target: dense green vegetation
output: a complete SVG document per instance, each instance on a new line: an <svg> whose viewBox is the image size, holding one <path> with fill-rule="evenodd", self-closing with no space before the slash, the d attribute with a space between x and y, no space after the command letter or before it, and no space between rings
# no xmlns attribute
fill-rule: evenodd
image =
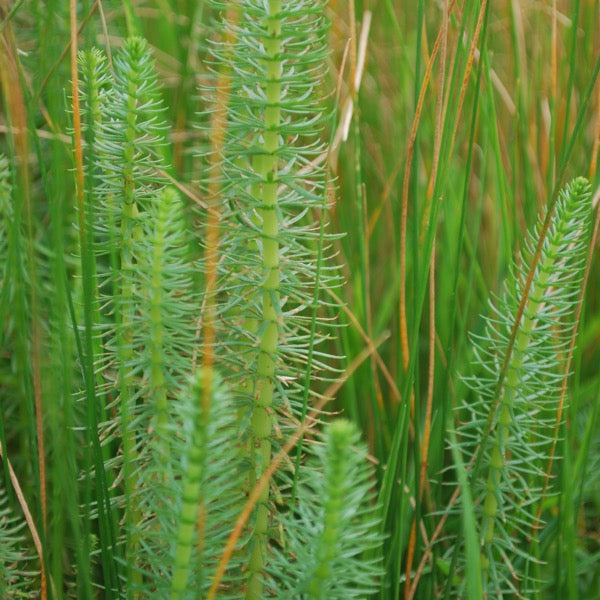
<svg viewBox="0 0 600 600"><path fill-rule="evenodd" d="M77 2L0 2L0 457L0 597L65 598L589 598L600 597L600 427L600 270L598 263L600 108L600 4L599 0L534 1L346 2L315 0L144 0Z"/></svg>

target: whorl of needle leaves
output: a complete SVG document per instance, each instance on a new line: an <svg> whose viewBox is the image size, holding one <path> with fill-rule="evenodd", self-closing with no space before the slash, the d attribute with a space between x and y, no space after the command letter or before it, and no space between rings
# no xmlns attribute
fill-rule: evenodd
<svg viewBox="0 0 600 600"><path fill-rule="evenodd" d="M316 303L325 304L321 290L336 282L335 273L326 261L324 244L331 238L322 232L321 224L326 206L324 171L310 163L325 149L319 136L325 116L322 110L323 99L317 88L321 84L327 52L325 44L327 29L322 2L267 2L246 1L235 3L241 12L235 25L225 22L221 27L234 29L235 48L231 49L215 44L213 48L215 67L225 62L232 68L225 146L222 152L224 159L217 174L223 199L220 275L219 316L223 325L216 349L225 379L240 389L247 389L248 378L257 378L257 349L267 323L263 314L265 286L274 265L280 280L269 289L277 315L278 343L273 357L276 367L274 407L303 412L306 370L310 369L312 380L316 380L330 358L318 350L330 323L322 319L314 326ZM253 392L240 394L240 401L250 407ZM272 233L266 232L266 223L273 216L276 221ZM277 52L273 52L266 41L277 42ZM272 15L267 8L275 4L281 5ZM214 2L215 7L225 9L225 3ZM214 87L205 92L214 96Z"/></svg>

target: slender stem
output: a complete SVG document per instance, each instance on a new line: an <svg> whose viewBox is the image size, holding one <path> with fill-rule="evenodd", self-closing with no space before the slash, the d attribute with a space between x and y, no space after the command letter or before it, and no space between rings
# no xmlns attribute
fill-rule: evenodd
<svg viewBox="0 0 600 600"><path fill-rule="evenodd" d="M491 555L489 549L493 541L495 522L502 510L501 482L502 473L505 469L505 455L513 421L512 415L516 391L521 383L521 375L523 363L544 297L544 291L549 284L549 279L555 257L559 251L562 236L559 232L551 238L540 265L538 276L534 279L524 311L522 324L516 335L515 345L507 367L505 383L500 402L498 422L491 450L481 524L482 545L488 549L487 556ZM485 570L489 567L489 559L482 555L482 564Z"/></svg>
<svg viewBox="0 0 600 600"><path fill-rule="evenodd" d="M333 559L339 551L339 542L345 522L344 507L348 500L344 495L348 490L348 476L351 464L350 446L352 437L352 428L350 423L339 421L331 424L327 445L327 453L325 471L326 483L323 490L324 499L323 504L322 529L320 536L315 540L317 547L315 554L316 562L313 573L307 588L307 594L310 599L318 600L325 597L328 582L337 575L332 571L334 563Z"/></svg>
<svg viewBox="0 0 600 600"><path fill-rule="evenodd" d="M260 214L262 221L262 260L264 275L262 299L262 334L257 362L257 385L252 415L252 439L250 484L252 488L271 462L271 409L273 401L275 370L275 361L279 332L278 316L279 309L279 244L278 237L279 227L277 206L278 200L278 162L281 85L282 64L280 58L281 0L270 0L264 40L266 55L266 93L265 126L259 171L263 183L259 192ZM253 600L263 597L262 571L265 563L267 532L269 517L269 487L265 486L260 496L256 512L251 542L251 555L248 567L249 577L246 598Z"/></svg>
<svg viewBox="0 0 600 600"><path fill-rule="evenodd" d="M132 411L134 391L134 376L130 368L135 355L133 346L134 332L134 288L133 283L136 267L134 256L135 237L139 234L138 211L135 199L134 165L135 151L137 103L137 81L131 79L128 84L127 113L125 128L124 164L123 173L123 194L121 212L121 260L120 285L118 305L119 313L118 341L120 370L119 375L119 382L121 414L121 427L123 443L123 474L125 490L125 520L126 526L129 581L141 581L141 576L134 566L135 562L137 538L132 532L139 521L133 498L137 487L136 463L137 453Z"/></svg>
<svg viewBox="0 0 600 600"><path fill-rule="evenodd" d="M179 600L187 597L188 581L190 577L194 544L197 533L199 521L203 521L204 505L203 482L205 478L208 437L208 427L210 415L206 411L201 399L204 392L202 388L206 377L206 370L201 375L197 375L192 391L192 399L195 413L193 417L194 429L190 437L187 455L187 468L184 476L178 526L177 540L175 548L173 573L170 596L171 600ZM209 382L210 386L215 386L211 376ZM198 545L202 544L201 538Z"/></svg>

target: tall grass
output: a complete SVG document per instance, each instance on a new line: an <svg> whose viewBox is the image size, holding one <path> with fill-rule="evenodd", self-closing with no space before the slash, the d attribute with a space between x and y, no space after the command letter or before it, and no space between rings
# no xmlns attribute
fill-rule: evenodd
<svg viewBox="0 0 600 600"><path fill-rule="evenodd" d="M0 187L0 438L3 482L0 491L0 597L156 597L417 598L459 597L597 598L600 587L598 428L600 344L598 230L600 119L599 0L391 2L114 2L0 3L0 76L2 84ZM325 427L338 411L346 420Z"/></svg>

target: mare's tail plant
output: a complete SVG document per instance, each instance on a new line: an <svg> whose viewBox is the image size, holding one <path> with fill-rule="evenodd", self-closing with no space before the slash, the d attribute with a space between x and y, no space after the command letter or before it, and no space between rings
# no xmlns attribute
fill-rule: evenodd
<svg viewBox="0 0 600 600"><path fill-rule="evenodd" d="M188 252L190 233L187 229L183 203L176 192L167 186L162 171L165 167L160 150L165 141L156 77L145 41L136 37L127 41L114 60L114 73L110 73L105 55L96 49L82 54L81 65L86 147L87 222L80 221L80 229L88 233L87 246L81 240L82 272L93 293L84 294L84 308L92 330L86 350L95 367L92 385L105 408L100 429L104 443L103 456L108 481L123 479L122 496L112 495L109 508L98 489L98 512L109 511L107 522L114 532L116 518L122 518L124 536L113 571L125 569L120 578L107 578L118 590L121 579L128 594L156 591L156 581L164 577L166 552L157 548L160 529L173 520L177 488L175 477L186 439L173 433L179 411L176 401L184 402L189 392L186 380L193 371L192 355L195 338L198 296L193 289L194 265ZM113 543L111 530L103 527L103 549ZM104 568L110 568L110 558L103 558Z"/></svg>
<svg viewBox="0 0 600 600"><path fill-rule="evenodd" d="M325 376L322 345L325 324L319 313L323 289L334 282L335 275L326 266L327 237L325 233L325 172L310 163L325 150L318 136L324 122L322 99L315 91L322 80L326 55L327 25L323 15L325 2L247 0L233 3L213 2L214 9L225 18L216 26L224 42L213 45L213 55L217 71L227 70L228 104L226 130L218 172L210 174L218 179L222 195L222 225L219 272L221 293L217 310L221 325L215 348L216 362L236 399L241 442L240 454L245 457L247 476L243 493L248 493L266 470L286 431L305 418L311 397L310 383ZM299 462L291 475L278 474L270 489L266 486L249 524L248 539L243 550L247 578L245 598L260 599L277 584L268 568L279 506L296 493ZM208 92L220 99L219 90L208 88Z"/></svg>
<svg viewBox="0 0 600 600"><path fill-rule="evenodd" d="M288 513L283 520L284 530L288 532L285 549L270 568L279 589L280 597L322 599L365 598L377 591L377 578L381 569L379 550L381 538L377 531L377 504L373 501L370 477L365 448L360 444L358 431L352 423L339 419L328 426L323 445L319 445L304 472L299 493L298 515Z"/></svg>
<svg viewBox="0 0 600 600"><path fill-rule="evenodd" d="M193 245L207 246L206 216L199 207L190 208L200 226L198 235L190 229L181 197L168 184L163 113L149 51L141 38L129 38L110 64L100 50L85 51L80 58L84 145L85 199L79 221L86 360L95 367L85 375L86 403L99 406L87 424L101 433L89 436L96 464L96 499L89 513L100 521L100 557L107 593L119 596L188 598L208 592L219 556L246 497L262 476L286 435L305 420L313 396L311 382L328 379L324 350L323 289L337 280L327 263L325 172L311 163L325 148L318 138L325 119L321 99L315 91L324 74L326 26L322 2L247 2L215 4L216 13L237 18L218 22L224 41L213 46L214 69L219 83L228 86L225 133L217 162L213 154L200 187L220 192L207 203L219 214L217 294L199 288L208 261L197 260ZM288 587L301 585L306 597L348 597L349 590L372 590L378 570L376 521L363 452L355 452L355 430L339 425L331 432L330 454L306 468L301 444L294 464L278 473L262 495L219 587L219 597L259 599L268 596L289 597ZM203 308L212 302L217 324L214 346L208 349L214 365L197 366L211 341L202 337ZM309 535L316 553L308 562L299 561L297 542ZM314 509L322 530L300 533ZM324 460L325 480L301 478L301 470L319 470ZM224 101L216 86L202 90L207 100ZM283 577L286 562L294 562L298 581ZM357 565L363 552L368 550L373 561L367 570ZM295 505L315 502L315 509Z"/></svg>
<svg viewBox="0 0 600 600"><path fill-rule="evenodd" d="M541 505L553 491L548 479L553 460L560 457L555 453L556 436L562 427L563 403L562 383L567 374L565 368L574 329L573 314L580 297L591 214L590 186L583 178L575 180L560 193L546 231L543 219L538 223L537 234L528 241L519 263L514 266L501 297L490 303L492 315L486 318L485 333L472 337L479 372L466 380L476 398L460 407L462 422L458 429L460 451L468 466L470 491L474 502L478 530L482 579L481 588L486 597L529 597L539 586L539 552L533 540L539 535ZM458 543L453 549L462 555L464 549ZM536 261L533 274L527 265Z"/></svg>

